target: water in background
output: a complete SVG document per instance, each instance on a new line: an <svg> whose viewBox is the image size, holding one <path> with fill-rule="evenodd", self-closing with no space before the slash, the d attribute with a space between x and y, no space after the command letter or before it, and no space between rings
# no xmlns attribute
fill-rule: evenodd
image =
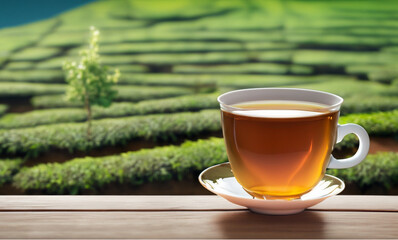
<svg viewBox="0 0 398 240"><path fill-rule="evenodd" d="M0 28L15 26L52 17L58 14L76 7L78 7L87 3L95 1L95 0L33 0L14 0L10 1L4 1L1 3L0 14Z"/></svg>

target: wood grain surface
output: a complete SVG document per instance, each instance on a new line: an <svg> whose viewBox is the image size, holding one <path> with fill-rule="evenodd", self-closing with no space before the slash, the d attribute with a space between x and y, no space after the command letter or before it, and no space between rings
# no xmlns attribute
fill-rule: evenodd
<svg viewBox="0 0 398 240"><path fill-rule="evenodd" d="M299 214L287 216L274 216L255 214L241 207L236 206L217 196L0 196L0 238L34 238L61 239L142 238L317 238L378 238L398 238L398 196L337 196Z"/></svg>

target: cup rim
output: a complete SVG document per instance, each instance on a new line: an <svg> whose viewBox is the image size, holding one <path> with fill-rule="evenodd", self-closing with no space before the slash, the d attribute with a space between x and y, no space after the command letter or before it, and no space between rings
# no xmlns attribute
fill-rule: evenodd
<svg viewBox="0 0 398 240"><path fill-rule="evenodd" d="M327 95L335 98L338 99L337 103L328 105L324 108L327 109L339 109L344 100L343 98L335 94L327 92L316 90L300 88L275 88L269 87L271 88L250 88L234 90L224 93L219 96L218 96L217 100L219 103L222 110L224 106L231 110L242 111L249 110L244 108L234 107L222 101L221 98L225 97L227 95L246 91L267 90L278 90L297 91L306 92L317 93Z"/></svg>

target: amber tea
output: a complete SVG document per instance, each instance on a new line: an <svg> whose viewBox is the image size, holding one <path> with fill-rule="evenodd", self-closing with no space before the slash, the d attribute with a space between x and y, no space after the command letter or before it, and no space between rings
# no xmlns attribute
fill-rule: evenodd
<svg viewBox="0 0 398 240"><path fill-rule="evenodd" d="M266 196L281 197L287 196L291 197L298 196L310 190L321 180L327 167L336 138L337 124L339 111L330 111L325 105L316 103L295 101L253 101L230 105L234 110L229 112L222 111L223 132L228 151L228 155L234 175L242 186L248 191Z"/></svg>
<svg viewBox="0 0 398 240"><path fill-rule="evenodd" d="M217 98L220 103L223 131L228 156L234 176L244 189L256 198L277 199L289 200L299 198L305 193L315 189L325 175L326 168L348 168L359 164L367 155L369 148L369 137L365 129L355 124L338 125L339 110L344 100L340 97L330 93L307 89L289 88L254 88L231 91L223 94ZM346 134L354 133L359 138L359 147L354 156L344 159L335 159L331 153L335 144L343 139Z"/></svg>

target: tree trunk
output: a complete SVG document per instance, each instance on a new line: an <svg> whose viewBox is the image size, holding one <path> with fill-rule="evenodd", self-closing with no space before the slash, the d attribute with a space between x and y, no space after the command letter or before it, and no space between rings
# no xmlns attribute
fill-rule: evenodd
<svg viewBox="0 0 398 240"><path fill-rule="evenodd" d="M88 125L87 126L87 130L86 135L87 133L87 138L90 142L91 140L91 125L92 115L90 103L88 94L86 92L85 97L85 108L87 112L87 121Z"/></svg>

